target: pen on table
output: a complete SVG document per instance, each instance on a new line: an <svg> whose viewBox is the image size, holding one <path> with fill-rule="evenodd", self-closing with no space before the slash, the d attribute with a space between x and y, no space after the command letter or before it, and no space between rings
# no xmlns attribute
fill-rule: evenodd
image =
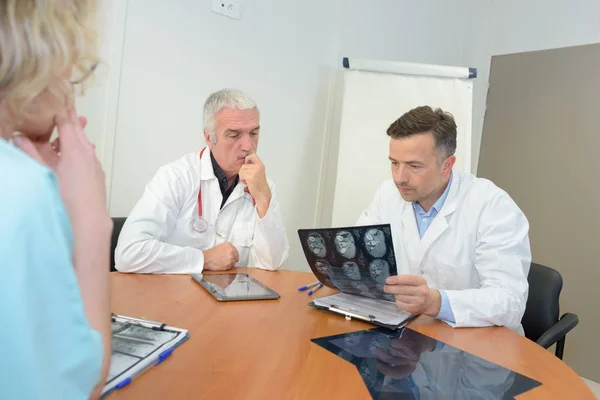
<svg viewBox="0 0 600 400"><path fill-rule="evenodd" d="M299 291L303 291L308 289L319 284L321 282L317 281L304 286L299 287L298 290Z"/></svg>
<svg viewBox="0 0 600 400"><path fill-rule="evenodd" d="M315 288L310 290L308 293L308 295L312 295L315 292L322 287L323 287L323 284L319 282Z"/></svg>

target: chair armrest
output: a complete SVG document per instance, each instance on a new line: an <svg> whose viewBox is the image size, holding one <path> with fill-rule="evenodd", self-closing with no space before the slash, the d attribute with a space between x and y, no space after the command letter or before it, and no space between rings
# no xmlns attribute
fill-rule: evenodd
<svg viewBox="0 0 600 400"><path fill-rule="evenodd" d="M559 321L542 334L536 343L543 347L547 349L548 348L560 340L579 323L579 319L577 315L572 313L565 313L559 320Z"/></svg>

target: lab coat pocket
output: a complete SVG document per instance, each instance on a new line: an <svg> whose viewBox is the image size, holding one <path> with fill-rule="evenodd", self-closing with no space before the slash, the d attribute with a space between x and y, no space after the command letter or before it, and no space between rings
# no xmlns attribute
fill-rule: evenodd
<svg viewBox="0 0 600 400"><path fill-rule="evenodd" d="M232 245L238 250L239 256L239 260L236 266L247 266L248 262L250 247L252 246L253 236L253 228L252 224L245 223L235 225L232 231Z"/></svg>
<svg viewBox="0 0 600 400"><path fill-rule="evenodd" d="M457 260L450 261L446 260L436 260L435 266L438 279L437 280L437 289L460 290L467 289L472 287L471 278L472 267L470 262L456 262Z"/></svg>

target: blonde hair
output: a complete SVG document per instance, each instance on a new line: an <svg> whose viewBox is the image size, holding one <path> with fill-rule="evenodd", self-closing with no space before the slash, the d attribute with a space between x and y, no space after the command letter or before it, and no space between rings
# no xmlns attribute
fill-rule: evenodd
<svg viewBox="0 0 600 400"><path fill-rule="evenodd" d="M35 98L47 89L57 97L72 95L72 87L65 75L72 69L84 73L97 63L97 34L96 27L97 0L0 0L0 104L6 104L15 117L20 118L36 111Z"/></svg>

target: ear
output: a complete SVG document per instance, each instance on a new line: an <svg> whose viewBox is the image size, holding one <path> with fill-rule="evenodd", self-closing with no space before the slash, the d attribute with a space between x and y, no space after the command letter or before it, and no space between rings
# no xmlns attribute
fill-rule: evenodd
<svg viewBox="0 0 600 400"><path fill-rule="evenodd" d="M454 155L450 156L444 161L444 172L445 174L449 174L455 164L456 160L456 156Z"/></svg>
<svg viewBox="0 0 600 400"><path fill-rule="evenodd" d="M209 149L212 150L214 145L210 139L210 135L207 129L204 130L204 135L205 141Z"/></svg>

